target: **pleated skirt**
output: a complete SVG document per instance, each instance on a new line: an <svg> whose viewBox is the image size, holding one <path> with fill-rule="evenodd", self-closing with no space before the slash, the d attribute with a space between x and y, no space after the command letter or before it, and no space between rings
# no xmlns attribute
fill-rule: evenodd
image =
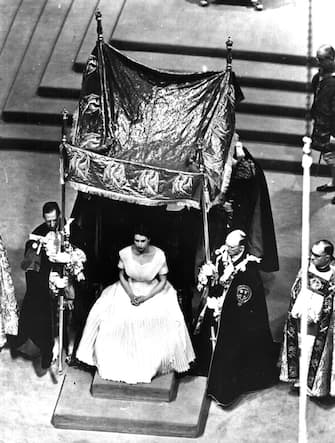
<svg viewBox="0 0 335 443"><path fill-rule="evenodd" d="M164 290L145 302L138 306L133 306L128 296L119 282L105 289L90 311L80 344L77 351L77 358L87 364L97 367L100 376L104 379L129 383L149 383L155 375L166 373L171 371L184 372L188 370L190 362L195 358L194 352L185 322L177 300L177 293L168 281ZM136 295L146 295L151 289L155 282L131 282L132 288Z"/></svg>

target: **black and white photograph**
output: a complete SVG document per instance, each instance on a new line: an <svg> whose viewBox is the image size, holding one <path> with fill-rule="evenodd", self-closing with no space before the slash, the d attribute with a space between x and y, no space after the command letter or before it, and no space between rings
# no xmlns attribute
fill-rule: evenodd
<svg viewBox="0 0 335 443"><path fill-rule="evenodd" d="M335 0L0 0L0 443L333 443L335 439L335 24Z"/></svg>

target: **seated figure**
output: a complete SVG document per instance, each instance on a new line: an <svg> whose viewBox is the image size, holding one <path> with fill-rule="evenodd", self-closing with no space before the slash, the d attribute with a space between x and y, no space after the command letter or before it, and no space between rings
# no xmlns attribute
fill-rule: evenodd
<svg viewBox="0 0 335 443"><path fill-rule="evenodd" d="M77 352L77 359L89 365L96 366L99 374L104 379L129 383L149 383L154 376L172 371L185 372L189 369L189 363L195 358L190 338L177 299L176 292L165 276L168 272L164 251L150 244L150 237L145 228L139 227L134 233L134 241L132 245L124 248L119 253L119 281L106 288L91 309Z"/></svg>

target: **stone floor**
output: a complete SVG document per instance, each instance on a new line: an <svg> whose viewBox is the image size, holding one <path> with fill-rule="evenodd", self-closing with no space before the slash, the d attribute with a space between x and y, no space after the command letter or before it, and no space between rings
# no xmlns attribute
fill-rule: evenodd
<svg viewBox="0 0 335 443"><path fill-rule="evenodd" d="M61 377L48 373L42 377L38 377L31 362L18 358L13 361L8 350L4 349L0 355L0 443L12 443L63 442L67 443L156 442L186 442L190 439L62 430L55 429L50 422L61 384ZM24 242L32 227L41 222L40 205L47 200L59 200L58 167L57 155L17 150L0 150L0 208L0 232L7 246L18 300L22 300L25 288L24 275L20 268ZM212 403L204 435L195 440L201 442L258 443L297 442L298 397L289 395L287 385L280 384L275 387L246 396L232 410L224 410ZM277 273L264 276L268 292L267 299L273 336L280 341L288 302L289 289L299 265L301 242L301 176L266 172L271 198L277 236L281 270ZM331 195L319 195L313 189L325 179L312 178L311 207L311 239L328 238L335 240L334 230L335 208L330 202ZM335 425L333 418L334 408L325 405L321 406L308 401L309 442L330 443L334 441ZM75 195L69 188L67 203L67 215L70 211Z"/></svg>

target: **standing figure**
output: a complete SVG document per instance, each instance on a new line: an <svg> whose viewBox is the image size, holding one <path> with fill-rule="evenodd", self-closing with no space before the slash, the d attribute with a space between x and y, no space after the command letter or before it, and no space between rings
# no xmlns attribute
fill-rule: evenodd
<svg viewBox="0 0 335 443"><path fill-rule="evenodd" d="M233 167L229 187L226 194L226 201L230 202L232 211L230 217L230 224L231 230L239 229L247 233L248 240L248 248L250 253L262 259L260 265L261 270L267 272L277 271L279 266L277 246L272 211L268 187L265 175L260 165L242 143L239 139L234 146Z"/></svg>
<svg viewBox="0 0 335 443"><path fill-rule="evenodd" d="M191 342L182 313L178 304L176 291L167 280L168 271L164 251L150 244L150 237L146 229L141 226L134 231L134 241L132 245L124 248L119 253L119 281L106 288L94 305L89 315L76 355L79 360L89 365L97 367L100 376L104 379L129 383L150 383L154 376L171 371L184 372L189 369L189 363L195 358Z"/></svg>
<svg viewBox="0 0 335 443"><path fill-rule="evenodd" d="M194 335L194 345L196 353L196 361L192 372L201 375L208 375L208 383L207 394L222 406L230 406L241 394L271 386L278 380L278 371L276 366L278 355L278 346L273 342L270 329L267 309L262 281L259 272L259 258L249 254L246 249L246 234L240 230L236 230L227 235L225 245L217 251L217 259L215 264L209 264L213 270L209 291L205 306L199 316ZM212 273L205 271L207 275Z"/></svg>
<svg viewBox="0 0 335 443"><path fill-rule="evenodd" d="M26 273L26 291L21 310L19 324L19 330L16 345L17 350L23 354L32 357L41 356L41 369L47 369L58 356L58 300L59 288L63 288L65 293L65 305L68 317L73 307L75 292L70 278L66 277L66 284L60 277L62 268L70 267L72 275L80 280L82 276L83 263L86 259L84 253L78 248L73 248L72 244L80 245L80 235L73 224L69 235L69 247L71 251L67 253L60 251L61 241L61 234L59 230L60 222L60 210L57 202L46 202L41 211L45 221L34 230L26 244L24 258L22 266Z"/></svg>
<svg viewBox="0 0 335 443"><path fill-rule="evenodd" d="M12 279L10 266L8 260L6 248L0 235L0 350L6 343L7 339L7 335L17 335L18 327L18 314L16 297Z"/></svg>
<svg viewBox="0 0 335 443"><path fill-rule="evenodd" d="M320 240L312 245L308 276L308 288L304 294L301 290L301 272L299 272L291 290L291 296L287 319L284 329L284 337L281 355L281 367L280 380L291 383L293 388L299 388L299 363L301 339L300 334L300 320L303 309L307 309L308 323L307 330L308 368L307 395L314 397L335 396L335 373L333 348L334 340L334 316L333 312L335 291L335 263L333 255L334 251L333 244L327 240Z"/></svg>
<svg viewBox="0 0 335 443"><path fill-rule="evenodd" d="M311 115L314 121L312 136L312 149L319 151L322 155L324 160L330 169L331 179L330 183L317 187L317 191L322 192L331 192L335 191L335 49L329 45L322 45L317 51L316 59L319 67L319 72L312 78L312 87L314 94L314 99L311 111ZM330 203L335 204L335 197L333 197Z"/></svg>

